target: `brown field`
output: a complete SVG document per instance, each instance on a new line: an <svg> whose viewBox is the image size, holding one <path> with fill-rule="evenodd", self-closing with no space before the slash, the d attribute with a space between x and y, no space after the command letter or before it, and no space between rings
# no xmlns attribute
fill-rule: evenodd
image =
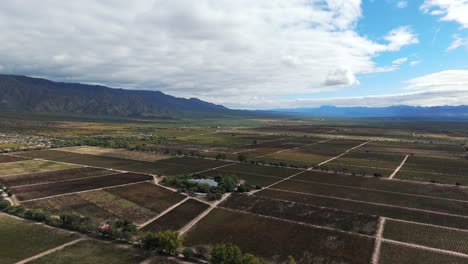
<svg viewBox="0 0 468 264"><path fill-rule="evenodd" d="M150 232L157 232L167 230L179 230L187 224L198 215L208 208L210 206L206 204L193 199L189 199L166 214L154 221L149 224L140 230L141 233Z"/></svg>
<svg viewBox="0 0 468 264"><path fill-rule="evenodd" d="M348 201L331 198L292 193L278 190L268 190L259 191L256 195L264 197L290 201L294 202L343 210L360 213L404 220L430 224L458 228L468 229L468 223L465 218L453 216L436 214L425 212L411 210L402 208L390 207L379 205L364 203L357 201Z"/></svg>
<svg viewBox="0 0 468 264"><path fill-rule="evenodd" d="M137 184L125 186L106 189L106 191L111 193L122 198L132 202L142 207L146 208L155 212L160 213L174 204L180 201L186 197L181 194L173 192L162 187L149 183L141 183Z"/></svg>
<svg viewBox="0 0 468 264"><path fill-rule="evenodd" d="M21 161L4 163L0 163L0 177L3 176L23 174L40 172L47 171L61 170L63 169L76 168L81 167L77 165L73 165L51 161L33 160L24 160L26 161Z"/></svg>
<svg viewBox="0 0 468 264"><path fill-rule="evenodd" d="M393 192L405 193L418 195L431 196L451 199L466 200L468 196L468 188L461 188L453 186L443 186L428 184L407 182L383 180L373 177L365 177L322 172L310 171L301 174L292 178L298 180L347 186L359 188L372 189Z"/></svg>
<svg viewBox="0 0 468 264"><path fill-rule="evenodd" d="M130 220L138 224L142 223L148 220L157 215L157 213L145 208L125 199L119 197L105 190L98 190L79 194L79 196L89 202L94 204L99 207L104 209L110 213L120 218Z"/></svg>
<svg viewBox="0 0 468 264"><path fill-rule="evenodd" d="M83 198L78 194L69 194L71 195L66 195L55 197L37 200L23 203L27 208L43 209L53 214L57 215L61 214L66 213L76 214L88 217L93 220L97 222L103 222L112 217L118 217L103 208L96 205L88 201Z"/></svg>
<svg viewBox="0 0 468 264"><path fill-rule="evenodd" d="M383 236L384 238L403 242L447 250L463 253L468 255L468 230L462 231L438 227L395 221L391 220L386 220Z"/></svg>
<svg viewBox="0 0 468 264"><path fill-rule="evenodd" d="M374 245L374 240L369 238L338 233L331 231L290 223L249 214L240 213L222 209L215 209L203 219L191 230L186 235L186 245L211 244L223 242L231 242L240 246L245 251L270 260L285 260L290 254L300 263L313 263L326 261L326 263L369 263Z"/></svg>
<svg viewBox="0 0 468 264"><path fill-rule="evenodd" d="M57 195L78 192L95 189L108 187L136 182L152 180L154 178L145 174L123 173L121 174L117 174L97 177L72 180L72 181L61 182L45 184L35 185L20 187L12 187L17 197L21 200L27 200L40 198Z"/></svg>
<svg viewBox="0 0 468 264"><path fill-rule="evenodd" d="M380 263L383 264L418 264L422 263L427 264L468 264L468 259L443 253L441 253L415 248L383 242L381 250Z"/></svg>
<svg viewBox="0 0 468 264"><path fill-rule="evenodd" d="M0 163L16 162L17 161L27 160L26 158L13 156L7 155L0 155Z"/></svg>
<svg viewBox="0 0 468 264"><path fill-rule="evenodd" d="M11 176L0 177L0 182L6 185L11 187L25 185L44 183L48 183L60 181L99 176L116 173L108 170L87 167L85 168L77 168L44 172L40 172L31 174L26 174Z"/></svg>
<svg viewBox="0 0 468 264"><path fill-rule="evenodd" d="M223 206L231 209L245 211L257 214L306 223L314 225L324 226L341 230L369 235L374 235L376 230L378 217L368 215L349 212L333 209L324 208L303 204L266 198L254 195L249 195L235 194L221 204Z"/></svg>
<svg viewBox="0 0 468 264"><path fill-rule="evenodd" d="M307 181L291 180L287 180L274 186L275 189L298 192L317 195L335 197L359 201L377 203L388 205L407 207L456 214L460 214L468 216L468 203L464 202L441 200L442 199L414 196L407 194L382 192L377 190L363 190L347 187L349 186L336 186L328 184L305 182Z"/></svg>

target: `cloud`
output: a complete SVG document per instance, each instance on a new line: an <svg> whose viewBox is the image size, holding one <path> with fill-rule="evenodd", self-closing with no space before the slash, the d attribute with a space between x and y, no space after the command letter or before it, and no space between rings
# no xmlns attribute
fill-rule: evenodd
<svg viewBox="0 0 468 264"><path fill-rule="evenodd" d="M395 65L400 65L408 61L408 58L407 57L403 57L392 61L392 64Z"/></svg>
<svg viewBox="0 0 468 264"><path fill-rule="evenodd" d="M406 8L408 6L408 2L406 1L398 1L397 3L397 7L400 8Z"/></svg>
<svg viewBox="0 0 468 264"><path fill-rule="evenodd" d="M459 23L463 28L468 28L468 1L464 0L425 0L423 4L421 5L420 9L425 13L440 17L441 21L453 21Z"/></svg>
<svg viewBox="0 0 468 264"><path fill-rule="evenodd" d="M414 34L409 26L403 26L398 28L397 28L390 31L388 35L383 38L389 42L389 43L387 47L386 46L387 50L390 50L395 51L399 50L404 46L420 43L418 37Z"/></svg>
<svg viewBox="0 0 468 264"><path fill-rule="evenodd" d="M461 47L468 49L468 37L466 38L462 38L458 35L457 34L453 35L454 40L451 44L447 49L447 51L451 51L457 49Z"/></svg>
<svg viewBox="0 0 468 264"><path fill-rule="evenodd" d="M352 85L359 84L359 82L352 72L348 69L336 69L328 73L328 75L324 83L325 86L329 86L348 85Z"/></svg>
<svg viewBox="0 0 468 264"><path fill-rule="evenodd" d="M2 0L0 4L0 55L4 73L21 74L44 77L60 81L71 81L102 84L117 87L160 90L178 96L195 97L216 102L235 103L241 98L246 101L268 94L272 96L309 93L339 88L323 84L349 85L358 84L357 76L381 71L373 59L381 53L398 51L405 46L418 43L418 39L409 26L396 28L383 37L384 41L377 41L358 33L354 28L362 15L361 0L238 0L234 1L228 0L143 0L137 1L115 0L83 0L78 3L56 0L33 1Z"/></svg>
<svg viewBox="0 0 468 264"><path fill-rule="evenodd" d="M431 91L464 91L468 92L468 70L447 70L411 79L406 82L408 85L406 89L420 90Z"/></svg>
<svg viewBox="0 0 468 264"><path fill-rule="evenodd" d="M240 108L260 108L264 109L285 108L316 107L324 105L332 105L345 107L348 106L359 106L380 107L396 105L430 106L451 105L466 105L468 101L468 70L449 70L430 74L411 79L406 82L405 90L412 90L409 92L397 94L376 95L362 96L308 99L308 98L289 100L272 100L260 97L253 101L244 101L232 106Z"/></svg>
<svg viewBox="0 0 468 264"><path fill-rule="evenodd" d="M414 60L410 62L411 67L412 66L415 66L419 64L420 63L422 62L419 60Z"/></svg>

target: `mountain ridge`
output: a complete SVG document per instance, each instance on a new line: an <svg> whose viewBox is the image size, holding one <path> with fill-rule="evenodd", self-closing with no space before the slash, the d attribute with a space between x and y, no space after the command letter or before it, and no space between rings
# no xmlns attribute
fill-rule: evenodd
<svg viewBox="0 0 468 264"><path fill-rule="evenodd" d="M214 104L195 98L188 99L171 96L159 91L135 90L130 90L99 85L92 85L77 83L56 82L41 78L36 78L18 75L10 75L0 74L0 111L51 112L100 115L107 116L157 116L190 115L198 114L205 115L221 115L235 112L223 106Z"/></svg>

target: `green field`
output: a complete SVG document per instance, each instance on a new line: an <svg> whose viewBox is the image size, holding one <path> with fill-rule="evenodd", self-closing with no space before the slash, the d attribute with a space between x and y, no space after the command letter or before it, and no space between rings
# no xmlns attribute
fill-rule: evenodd
<svg viewBox="0 0 468 264"><path fill-rule="evenodd" d="M28 160L26 161L22 161L7 163L0 163L0 176L20 174L33 173L47 171L62 170L64 169L77 168L80 166L61 163L50 161Z"/></svg>
<svg viewBox="0 0 468 264"><path fill-rule="evenodd" d="M10 264L24 259L30 257L78 238L78 236L70 233L47 227L26 221L17 219L0 213L0 264Z"/></svg>
<svg viewBox="0 0 468 264"><path fill-rule="evenodd" d="M48 255L31 262L31 264L94 264L98 263L115 264L126 264L139 263L145 259L140 252L134 250L126 246L119 246L108 243L93 241L83 241L67 247L61 250Z"/></svg>

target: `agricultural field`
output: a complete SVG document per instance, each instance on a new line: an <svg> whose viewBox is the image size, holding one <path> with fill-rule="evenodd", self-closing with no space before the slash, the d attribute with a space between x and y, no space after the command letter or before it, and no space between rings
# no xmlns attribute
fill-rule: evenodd
<svg viewBox="0 0 468 264"><path fill-rule="evenodd" d="M78 179L67 181L35 185L31 185L12 188L19 200L29 200L70 193L79 192L95 189L103 188L120 185L140 182L152 180L154 178L148 175L131 173L120 173L122 174L117 174L101 176L90 178Z"/></svg>
<svg viewBox="0 0 468 264"><path fill-rule="evenodd" d="M145 259L140 252L137 251L128 246L119 245L115 245L108 243L88 240L90 241L82 241L66 247L65 248L31 262L31 264L65 264L70 263L93 264L97 263L126 264L137 264L141 262Z"/></svg>
<svg viewBox="0 0 468 264"><path fill-rule="evenodd" d="M430 224L464 229L468 229L468 223L465 217L443 214L432 213L419 210L411 210L411 208L398 207L359 201L340 199L333 197L328 197L289 192L275 189L276 190L267 189L256 193L256 195L268 198L283 200L328 208L332 208L366 214L404 220Z"/></svg>
<svg viewBox="0 0 468 264"><path fill-rule="evenodd" d="M464 158L453 159L449 159L426 157L410 156L402 168L398 173L396 177L400 179L441 183L452 184L457 184L468 185L468 159Z"/></svg>
<svg viewBox="0 0 468 264"><path fill-rule="evenodd" d="M79 168L76 168L60 170L34 173L17 175L0 177L0 182L8 186L13 187L27 185L49 183L60 181L72 180L76 179L92 177L114 174L117 173L112 171L102 169L87 167L83 167Z"/></svg>
<svg viewBox="0 0 468 264"><path fill-rule="evenodd" d="M168 190L162 187L149 183L139 183L137 184L106 189L106 191L117 196L132 202L140 206L153 211L157 213L161 212L180 201L184 198L184 195L174 192Z"/></svg>
<svg viewBox="0 0 468 264"><path fill-rule="evenodd" d="M453 251L466 254L468 255L468 230L458 230L432 226L390 220L386 220L385 224L383 236L386 239L409 243L440 249Z"/></svg>
<svg viewBox="0 0 468 264"><path fill-rule="evenodd" d="M187 224L193 219L209 207L209 205L193 199L189 199L180 205L170 211L166 214L162 216L154 221L150 223L140 230L141 233L150 232L155 232L167 230L179 230Z"/></svg>
<svg viewBox="0 0 468 264"><path fill-rule="evenodd" d="M277 260L284 261L288 256L292 256L301 263L312 263L325 260L329 263L370 263L374 242L371 238L350 235L306 226L245 213L241 213L224 209L215 209L203 219L191 230L186 234L186 244L191 245L209 244L223 242L231 242L237 244L246 251L270 260Z"/></svg>
<svg viewBox="0 0 468 264"><path fill-rule="evenodd" d="M314 206L267 198L254 195L233 195L220 206L222 206L230 209L243 211L261 215L274 217L304 223L332 228L341 230L369 235L374 235L376 231L378 217L350 212L333 209L323 208Z"/></svg>
<svg viewBox="0 0 468 264"><path fill-rule="evenodd" d="M0 155L0 164L2 163L13 162L27 160L26 158L14 156L8 155Z"/></svg>
<svg viewBox="0 0 468 264"><path fill-rule="evenodd" d="M0 264L10 264L30 257L42 252L66 243L78 238L77 235L64 231L32 223L28 221L22 220L0 213Z"/></svg>
<svg viewBox="0 0 468 264"><path fill-rule="evenodd" d="M36 160L27 160L25 161L21 161L5 163L0 163L0 177L2 176L11 175L22 174L39 172L48 171L60 170L80 167L81 166L50 161Z"/></svg>
<svg viewBox="0 0 468 264"><path fill-rule="evenodd" d="M123 149L102 148L102 147L81 146L79 147L74 147L60 148L60 151L70 152L74 153L95 155L102 156L112 157L124 159L140 160L145 161L155 161L170 158L170 156L154 153L150 153L134 151L130 151Z"/></svg>
<svg viewBox="0 0 468 264"><path fill-rule="evenodd" d="M180 230L184 247L211 246L218 243L231 242L240 247L244 253L251 253L272 263L283 263L291 255L301 264L311 263L350 264L371 263L373 257L379 256L377 263L467 263L468 247L468 159L468 125L465 132L456 130L457 138L451 138L434 123L422 129L411 122L388 123L374 120L270 119L252 119L235 120L217 119L190 120L164 119L153 121L140 119L125 123L111 121L101 123L93 119L82 121L64 120L33 123L21 122L21 131L50 139L51 149L25 151L0 156L0 184L5 185L5 199L31 209L44 209L54 218L67 213L86 217L98 230L116 218L131 220L138 228L128 241L136 244L139 236L148 232ZM123 244L96 241L91 237L30 263L141 263L149 254ZM42 246L37 238L24 242L26 235L19 231L12 244L31 243L32 253L9 249L11 263L75 239L67 237L68 233L51 228L55 233ZM170 260L160 255L144 263L177 263L182 260L175 256ZM217 185L189 183L187 178L215 178ZM159 185L165 178L179 182L177 190ZM0 224L0 238L6 228ZM5 253L0 249L0 264ZM380 251L374 246L381 242ZM49 229L41 225L35 227Z"/></svg>
<svg viewBox="0 0 468 264"><path fill-rule="evenodd" d="M461 212L468 212L468 203L463 201L450 201L438 199L437 197L432 198L426 197L414 196L410 194L384 192L377 190L373 190L369 189L364 191L346 186L337 186L328 184L316 183L294 180L287 180L273 186L273 188L285 191L300 193L307 195L327 197L378 204L384 205L418 209L427 210L452 214L458 214Z"/></svg>
<svg viewBox="0 0 468 264"><path fill-rule="evenodd" d="M423 184L416 182L407 182L388 180L384 180L374 177L365 177L315 171L308 171L294 177L292 179L302 181L327 184L341 186L346 186L366 190L368 189L373 190L378 190L382 191L433 197L460 200L465 200L468 196L468 188L461 188L454 186L444 186L429 184Z"/></svg>
<svg viewBox="0 0 468 264"><path fill-rule="evenodd" d="M403 264L418 264L422 263L427 264L467 264L468 262L467 258L452 255L444 253L437 252L411 247L390 243L384 242L381 249L380 264L392 264L396 263Z"/></svg>
<svg viewBox="0 0 468 264"><path fill-rule="evenodd" d="M391 175L393 172L399 165L405 156L401 155L390 154L371 152L353 152L353 151L320 167L325 169L333 171L340 171L353 174L360 175L387 177Z"/></svg>

